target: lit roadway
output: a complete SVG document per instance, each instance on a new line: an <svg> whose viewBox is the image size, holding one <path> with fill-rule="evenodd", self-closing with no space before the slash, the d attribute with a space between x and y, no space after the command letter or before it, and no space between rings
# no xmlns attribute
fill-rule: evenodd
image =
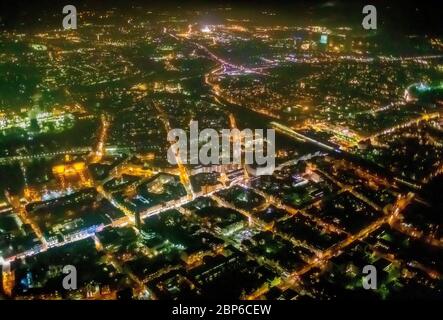
<svg viewBox="0 0 443 320"><path fill-rule="evenodd" d="M302 209L297 209L283 203L280 199L276 199L275 197L264 192L258 189L248 186L243 187L248 188L266 199L266 201L278 208L279 208L291 214L291 216L298 214L302 215L316 223L318 225L325 228L327 231L332 232L338 234L344 234L348 235L349 234L345 231L330 223L325 222L317 217L312 215L307 212L308 209L317 205L323 201L319 200ZM339 194L345 190L338 191L338 195Z"/></svg>
<svg viewBox="0 0 443 320"><path fill-rule="evenodd" d="M116 258L112 252L105 250L98 237L94 236L94 240L98 251L102 251L104 254L104 258L108 264L112 265L118 272L122 274L124 273L128 275L129 279L136 286L134 286L137 296L141 296L149 292L144 283L135 275L129 270L121 265L120 261Z"/></svg>
<svg viewBox="0 0 443 320"><path fill-rule="evenodd" d="M245 210L240 209L235 207L230 203L221 198L214 194L210 197L215 201L216 201L219 206L231 209L236 211L240 213L248 219L249 223L256 225L259 229L264 230L269 230L268 226L259 220L254 218L255 217ZM280 274L286 271L277 263L261 256L258 256L246 250L246 254L251 257L255 260L263 263L272 269L276 270ZM219 234L218 236L228 243L233 245L235 247L239 248L238 244L231 239L227 237L223 236L223 234Z"/></svg>
<svg viewBox="0 0 443 320"><path fill-rule="evenodd" d="M180 172L180 179L182 183L185 188L187 193L190 197L194 197L194 194L190 180L186 167L183 165L182 160L179 154L175 153L174 156ZM153 103L154 106L158 112L163 123L167 134L171 131L171 128L168 116L160 106L156 103ZM171 142L172 146L173 142Z"/></svg>
<svg viewBox="0 0 443 320"><path fill-rule="evenodd" d="M330 180L342 189L349 192L350 193L355 197L370 206L375 210L380 212L384 210L378 205L359 192L355 191L353 186L347 185L339 181L327 173L323 171L320 169L316 168L315 171L319 173L325 177Z"/></svg>
<svg viewBox="0 0 443 320"><path fill-rule="evenodd" d="M299 284L300 280L300 277L314 268L323 266L332 258L338 255L340 255L343 250L352 244L357 241L361 241L377 230L383 225L393 221L399 217L402 210L413 200L413 194L409 194L407 197L399 198L393 207L391 213L383 216L367 226L357 233L349 236L342 241L332 246L324 251L318 256L313 259L303 267L289 275L279 286L283 290L285 290ZM257 299L269 290L266 288L261 288L247 298L251 300Z"/></svg>
<svg viewBox="0 0 443 320"><path fill-rule="evenodd" d="M39 251L20 253L12 257L5 259L5 261L11 262L23 256L33 256L52 248L57 247L61 247L70 243L86 239L94 236L96 234L86 234L78 237L53 244L47 245L42 233L36 224L29 220L27 215L21 215L26 213L21 206L22 209L17 211L22 219L27 223L30 223L34 231L42 242L43 246ZM130 210L113 199L112 195L106 192L100 184L96 184L96 190L112 204L126 215L111 224L103 226L103 228L96 233L101 232L103 229L113 227L122 227L134 224L134 212ZM194 200L186 196L170 202L170 204L165 206L150 208L140 213L141 218L143 219L150 216L156 215L161 213L184 205ZM204 194L202 192L201 196L210 196L219 191L227 189L231 186L221 186L209 192Z"/></svg>
<svg viewBox="0 0 443 320"><path fill-rule="evenodd" d="M293 277L298 278L302 275L310 270L315 267L317 267L324 263L331 258L341 253L341 251L356 241L361 241L378 229L384 224L388 223L396 218L400 215L402 210L409 204L413 197L413 195L411 194L405 198L400 198L394 206L391 213L382 217L378 219L374 222L370 224L357 233L350 236L341 242L337 244L332 246L323 252L320 257L315 259L309 264L298 271L293 273L289 278Z"/></svg>
<svg viewBox="0 0 443 320"><path fill-rule="evenodd" d="M6 194L9 202L18 214L23 223L29 224L36 235L37 237L40 241L44 250L46 250L47 246L47 244L46 240L43 235L43 233L38 225L29 215L25 207L20 201L19 197L12 196L7 193Z"/></svg>
<svg viewBox="0 0 443 320"><path fill-rule="evenodd" d="M52 152L41 153L29 155L24 155L5 157L0 158L0 164L6 164L15 162L20 161L32 160L42 158L49 158L61 155L76 154L82 154L91 152L91 148L89 147L81 147L77 148L74 148L67 150Z"/></svg>
<svg viewBox="0 0 443 320"><path fill-rule="evenodd" d="M395 229L405 234L410 237L424 242L430 245L438 247L443 248L443 239L438 239L429 235L424 235L423 232L403 223L402 222L403 218L400 214L401 209L395 211L393 217L389 221L390 226ZM411 201L412 197L410 194L406 199L401 198L401 208L404 208Z"/></svg>
<svg viewBox="0 0 443 320"><path fill-rule="evenodd" d="M179 37L171 33L168 33L168 35L179 41L185 40L185 39L192 44L203 51L213 60L217 62L223 66L224 67L228 67L246 72L247 73L254 73L262 75L268 75L262 71L261 72L262 68L250 68L240 65L238 65L231 63L220 57L211 52L208 48L203 45L196 42L192 41L187 37Z"/></svg>
<svg viewBox="0 0 443 320"><path fill-rule="evenodd" d="M410 237L424 242L428 244L436 247L443 248L443 238L438 239L436 238L431 235L427 235L423 233L423 231L417 229L409 225L404 224L400 221L391 224L391 227Z"/></svg>
<svg viewBox="0 0 443 320"><path fill-rule="evenodd" d="M100 162L104 154L105 148L104 148L108 135L108 130L110 125L109 121L106 116L106 115L102 114L101 119L101 129L98 138L97 146L95 152L93 152L91 162L94 163Z"/></svg>
<svg viewBox="0 0 443 320"><path fill-rule="evenodd" d="M316 253L317 257L313 259L306 266L292 274L288 278L286 283L282 285L282 289L297 285L300 276L315 267L320 267L324 265L326 261L335 256L340 254L343 249L358 240L361 241L384 224L387 223L394 227L398 226L398 221L401 220L401 213L409 204L414 199L414 194L410 193L406 196L398 198L390 213L385 211L385 215L366 227L356 234L353 235L346 232L307 213L306 208L297 210L281 203L273 197L260 190L253 188L249 188L263 197L272 204L294 214L298 213L304 215L318 224L324 226L331 232L346 234L348 238L320 253L316 250L312 250ZM441 277L441 273L415 262L414 266L428 274L432 279L437 279ZM407 264L400 260L391 254L386 254L379 252L373 248L376 253L391 262L398 264ZM267 292L267 289L262 288L247 298L255 299ZM438 246L441 244L438 239L421 238L426 242ZM341 192L347 191L348 187L340 184L343 188ZM410 236L417 238L417 233ZM357 194L358 198L362 200L359 194ZM382 209L378 208L379 212Z"/></svg>
<svg viewBox="0 0 443 320"><path fill-rule="evenodd" d="M290 136L300 141L305 142L309 142L321 148L331 152L341 153L341 150L332 147L314 139L299 133L292 129L286 126L276 122L271 122L272 127L277 130L277 131Z"/></svg>
<svg viewBox="0 0 443 320"><path fill-rule="evenodd" d="M424 114L419 117L415 119L409 120L405 122L384 130L373 135L365 138L366 140L367 138L371 139L371 141L375 139L380 136L390 133L394 132L400 129L410 127L410 126L419 124L421 122L425 121L429 121L440 117L440 113L436 112L434 113L428 114Z"/></svg>
<svg viewBox="0 0 443 320"><path fill-rule="evenodd" d="M384 179L389 178L394 182L398 182L408 187L416 190L421 188L421 186L414 183L406 180L403 178L396 177L392 172L386 169L375 163L369 161L351 153L338 149L334 148L314 139L311 138L297 132L291 128L284 125L280 123L275 122L271 122L271 125L279 132L286 135L299 141L313 144L323 149L331 152L331 155L334 155L340 158L343 158L352 162L361 163L369 170L370 169L374 173L381 173ZM434 115L428 115L423 118L431 117Z"/></svg>

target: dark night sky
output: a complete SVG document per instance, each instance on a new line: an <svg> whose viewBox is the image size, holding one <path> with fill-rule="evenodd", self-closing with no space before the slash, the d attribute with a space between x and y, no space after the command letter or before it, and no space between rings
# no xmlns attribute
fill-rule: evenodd
<svg viewBox="0 0 443 320"><path fill-rule="evenodd" d="M1 28L14 28L24 23L31 26L39 23L38 18L45 17L45 14L61 14L61 8L67 4L75 4L79 10L84 7L89 9L104 10L113 7L117 7L123 11L132 5L141 5L149 9L170 9L178 6L190 8L207 8L227 4L236 9L242 9L248 12L271 9L280 13L282 18L286 18L286 22L299 17L310 19L317 22L324 18L332 19L338 23L360 23L362 18L361 8L367 4L373 4L377 7L379 24L384 28L401 33L421 33L439 35L443 34L442 11L442 0L391 1L384 0L359 0L355 1L333 0L328 1L324 0L285 1L246 0L225 1L217 0L191 0L173 1L169 0L155 1L127 0L123 1L109 0L18 0L0 0L0 8Z"/></svg>

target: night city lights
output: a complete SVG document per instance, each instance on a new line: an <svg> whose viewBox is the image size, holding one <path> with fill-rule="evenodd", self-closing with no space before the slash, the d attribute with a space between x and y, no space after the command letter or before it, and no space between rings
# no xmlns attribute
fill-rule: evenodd
<svg viewBox="0 0 443 320"><path fill-rule="evenodd" d="M443 38L441 12L431 2L415 4L398 1L295 1L290 3L201 1L153 3L149 1L17 1L0 4L0 300L176 300L166 312L177 319L206 318L212 314L273 316L276 299L291 302L443 300ZM234 303L209 306L182 302L230 300Z"/></svg>

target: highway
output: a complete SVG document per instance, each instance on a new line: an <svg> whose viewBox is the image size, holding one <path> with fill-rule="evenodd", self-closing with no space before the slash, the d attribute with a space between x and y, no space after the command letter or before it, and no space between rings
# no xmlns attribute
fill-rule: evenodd
<svg viewBox="0 0 443 320"><path fill-rule="evenodd" d="M304 135L299 133L292 129L286 126L276 122L271 122L271 126L279 132L292 137L302 142L308 142L313 144L325 150L330 152L341 153L342 151L331 146L325 144L321 142Z"/></svg>
<svg viewBox="0 0 443 320"><path fill-rule="evenodd" d="M81 147L77 148L72 149L53 152L41 153L29 155L24 155L5 157L0 158L0 165L7 164L9 164L20 161L24 161L37 159L44 158L51 158L57 156L63 155L82 154L86 154L92 151L92 148L88 147Z"/></svg>

